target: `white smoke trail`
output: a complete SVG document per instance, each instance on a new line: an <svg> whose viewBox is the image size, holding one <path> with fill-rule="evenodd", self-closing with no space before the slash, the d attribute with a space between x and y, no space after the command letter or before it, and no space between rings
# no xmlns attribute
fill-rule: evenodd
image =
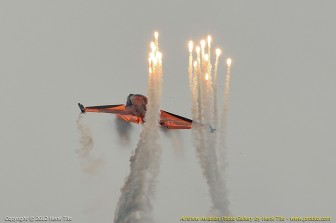
<svg viewBox="0 0 336 223"><path fill-rule="evenodd" d="M222 176L220 169L218 165L218 158L216 150L217 134L214 132L209 131L209 124L212 119L210 109L206 109L208 108L212 100L211 95L211 80L207 80L205 84L205 94L203 98L204 104L204 114L210 114L204 117L205 121L205 125L202 126L201 133L203 136L200 138L204 140L204 142L201 141L200 144L204 148L201 148L203 154L201 158L206 165L204 170L206 179L208 184L211 198L213 204L212 211L217 214L224 215L228 215L229 213L227 196Z"/></svg>
<svg viewBox="0 0 336 223"><path fill-rule="evenodd" d="M217 120L214 116L216 109L212 112L212 105L214 107L218 104L213 104L215 99L213 96L214 92L211 77L211 67L211 63L205 54L203 57L204 51L204 43L202 45L202 56L199 55L199 48L197 50L197 66L194 67L194 80L192 90L192 104L193 124L192 133L197 153L201 167L209 188L209 192L212 203L212 207L211 209L214 214L223 215L229 215L230 213L228 206L228 201L227 194L221 172L218 163L218 158L216 150L217 142L217 133L209 131L211 122L217 125ZM217 73L218 57L216 59L215 73ZM214 80L217 81L217 75Z"/></svg>
<svg viewBox="0 0 336 223"><path fill-rule="evenodd" d="M82 169L85 173L93 175L94 174L101 168L105 165L105 161L101 158L94 157L92 154L93 146L93 139L90 131L85 125L82 118L83 118L83 114L80 114L76 122L80 135L80 145L81 145L80 149L77 149L76 152L77 153L80 160L81 167Z"/></svg>
<svg viewBox="0 0 336 223"><path fill-rule="evenodd" d="M225 149L226 135L226 131L227 119L226 121L227 116L228 104L228 100L230 88L231 70L230 71L231 65L231 61L232 60L228 59L227 64L226 77L224 89L223 102L221 115L220 126L220 143L218 147L219 163L220 169L224 169L226 165L225 160L226 153Z"/></svg>
<svg viewBox="0 0 336 223"><path fill-rule="evenodd" d="M162 151L158 141L159 137L160 101L162 76L162 66L161 55L157 50L152 53L157 57L151 59L151 67L149 79L147 113L146 111L145 121L135 153L130 160L130 173L126 180L124 185L121 190L121 194L115 213L114 223L150 223L154 221L151 216L152 208L152 199L154 195L156 182L156 178L159 172L161 152ZM153 60L157 58L157 62ZM159 44L156 39L156 44Z"/></svg>
<svg viewBox="0 0 336 223"><path fill-rule="evenodd" d="M214 72L213 91L213 120L214 126L212 127L216 129L219 127L218 112L218 66L219 56L221 55L221 51L220 49L216 49L216 56ZM216 136L214 140L214 144L216 148L216 152L218 159L218 166L221 167L220 165L220 161L219 160L221 159L219 150L221 143L225 143L223 141L219 141L220 144L218 144L218 137L217 133ZM223 170L223 168L219 168L222 170Z"/></svg>
<svg viewBox="0 0 336 223"><path fill-rule="evenodd" d="M217 128L218 126L218 101L217 103L218 97L218 63L219 57L221 53L219 49L216 49L216 55L215 64L214 73L213 90L213 124L214 126L212 127Z"/></svg>
<svg viewBox="0 0 336 223"><path fill-rule="evenodd" d="M231 61L232 60L228 59L228 63L226 76L225 85L223 101L222 115L221 118L221 126L224 127L225 127L226 123L226 116L228 105L228 100L230 88L231 70ZM226 128L222 128L223 131Z"/></svg>
<svg viewBox="0 0 336 223"><path fill-rule="evenodd" d="M192 133L196 149L203 174L206 179L209 188L209 192L212 202L212 212L219 215L228 215L229 213L227 195L224 187L224 183L218 165L217 157L216 152L216 148L214 143L217 136L215 133L211 133L207 124L203 125L201 124L193 125Z"/></svg>
<svg viewBox="0 0 336 223"><path fill-rule="evenodd" d="M202 100L202 89L201 72L202 72L201 67L201 60L200 51L200 47L196 47L197 56L197 60L195 68L195 76L197 77L196 79L197 95L196 99L197 99L198 111L198 115L197 119L202 125L203 121L203 110L202 105L203 107Z"/></svg>
<svg viewBox="0 0 336 223"><path fill-rule="evenodd" d="M192 55L193 47L193 42L191 41L189 41L189 58L188 73L189 83L190 91L192 91L193 85L193 53Z"/></svg>

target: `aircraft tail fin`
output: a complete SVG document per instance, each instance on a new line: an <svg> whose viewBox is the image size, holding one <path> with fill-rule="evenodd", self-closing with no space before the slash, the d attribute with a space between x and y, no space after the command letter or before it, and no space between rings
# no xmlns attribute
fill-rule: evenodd
<svg viewBox="0 0 336 223"><path fill-rule="evenodd" d="M78 105L81 111L81 113L85 113L85 107L80 103L78 103Z"/></svg>

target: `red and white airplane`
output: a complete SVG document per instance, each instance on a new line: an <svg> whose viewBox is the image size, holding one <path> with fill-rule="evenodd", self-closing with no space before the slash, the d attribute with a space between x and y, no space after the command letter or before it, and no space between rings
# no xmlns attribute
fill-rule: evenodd
<svg viewBox="0 0 336 223"><path fill-rule="evenodd" d="M94 106L84 107L82 104L78 103L78 105L82 113L90 112L107 113L111 113L116 115L116 117L124 121L136 123L137 124L144 123L144 119L146 111L147 98L145 96L138 94L130 94L127 98L126 104L108 105ZM172 129L191 129L193 121L187 118L162 110L161 111L159 124L167 128Z"/></svg>

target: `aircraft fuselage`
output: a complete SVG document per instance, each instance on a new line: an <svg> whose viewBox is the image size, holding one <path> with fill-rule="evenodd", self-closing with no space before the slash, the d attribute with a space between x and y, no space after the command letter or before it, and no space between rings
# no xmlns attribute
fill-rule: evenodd
<svg viewBox="0 0 336 223"><path fill-rule="evenodd" d="M144 95L138 94L130 94L127 98L126 104L125 106L126 110L132 114L132 115L137 116L143 118L145 117L146 109L147 99Z"/></svg>

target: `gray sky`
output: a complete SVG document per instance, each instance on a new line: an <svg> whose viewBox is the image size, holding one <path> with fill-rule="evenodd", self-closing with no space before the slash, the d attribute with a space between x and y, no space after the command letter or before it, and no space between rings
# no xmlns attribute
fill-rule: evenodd
<svg viewBox="0 0 336 223"><path fill-rule="evenodd" d="M336 56L335 1L133 1L0 1L0 99L2 109L0 119L1 148L0 165L1 188L0 193L0 222L7 216L72 216L74 222L111 222L124 180L128 173L129 158L138 140L141 126L132 125L129 143L122 144L115 127L114 117L107 114L89 114L83 119L93 135L94 145L92 156L103 159L105 164L93 175L88 175L81 170L80 162L75 150L80 147L76 122L79 112L77 102L89 105L125 103L128 93L147 93L147 58L153 31L159 31L160 48L163 54L164 83L161 103L163 109L191 118L187 73L188 53L187 44L190 39L199 40L209 34L213 36L213 45L222 48L225 58L229 56L233 59L227 134L228 164L226 175L231 211L235 216L330 216L335 218L336 194L335 166L336 144L334 139L336 122L335 87L336 81L334 61ZM161 136L164 147L161 170L154 207L154 216L157 222L178 222L182 215L208 216L210 202L206 184L202 175L191 140L190 131L181 131L174 136L184 139L182 151L177 152L168 136ZM223 90L225 69L223 56L219 68L220 80L219 87Z"/></svg>

